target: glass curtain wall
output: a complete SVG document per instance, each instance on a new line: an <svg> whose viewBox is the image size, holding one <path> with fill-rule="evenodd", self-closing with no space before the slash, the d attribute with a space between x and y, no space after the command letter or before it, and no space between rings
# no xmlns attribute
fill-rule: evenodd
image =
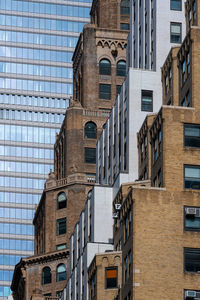
<svg viewBox="0 0 200 300"><path fill-rule="evenodd" d="M45 180L48 174L53 167L53 148L56 132L59 132L60 126L64 118L65 111L68 106L68 100L72 93L72 79L73 75L71 59L80 33L84 25L90 21L89 16L92 0L50 1L44 1L0 0L0 129L0 300L6 299L10 292L10 285L15 264L19 262L20 258L33 254L34 244L32 220L43 189Z"/></svg>

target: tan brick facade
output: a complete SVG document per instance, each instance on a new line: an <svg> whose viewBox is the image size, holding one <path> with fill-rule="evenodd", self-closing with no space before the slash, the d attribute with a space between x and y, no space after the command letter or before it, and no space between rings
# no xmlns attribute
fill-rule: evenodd
<svg viewBox="0 0 200 300"><path fill-rule="evenodd" d="M101 300L114 299L118 294L119 289L121 281L122 272L121 259L121 252L111 252L109 253L107 252L103 254L97 254L94 258L88 270L89 292L89 300ZM111 278L111 283L109 286L109 280ZM113 278L111 277L113 272ZM109 273L110 270L111 276ZM116 280L115 276L116 274Z"/></svg>

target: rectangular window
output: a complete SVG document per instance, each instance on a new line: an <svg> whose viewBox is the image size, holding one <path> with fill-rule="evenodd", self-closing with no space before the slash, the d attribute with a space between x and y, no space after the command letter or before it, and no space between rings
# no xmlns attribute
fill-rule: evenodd
<svg viewBox="0 0 200 300"><path fill-rule="evenodd" d="M193 290L185 290L184 293L184 299L189 300L200 299L200 291L198 290L199 291L195 290L197 291Z"/></svg>
<svg viewBox="0 0 200 300"><path fill-rule="evenodd" d="M185 248L184 251L184 270L187 272L200 272L200 249L189 248Z"/></svg>
<svg viewBox="0 0 200 300"><path fill-rule="evenodd" d="M102 99L110 100L111 98L111 85L109 84L99 84L99 98Z"/></svg>
<svg viewBox="0 0 200 300"><path fill-rule="evenodd" d="M142 89L141 100L141 110L143 111L147 111L152 112L153 110L153 91L143 90Z"/></svg>
<svg viewBox="0 0 200 300"><path fill-rule="evenodd" d="M184 178L185 184L185 188L192 189L200 189L200 166L185 166L185 170L184 168L185 174L185 180Z"/></svg>
<svg viewBox="0 0 200 300"><path fill-rule="evenodd" d="M119 94L120 94L121 89L121 85L117 85L116 88L116 93Z"/></svg>
<svg viewBox="0 0 200 300"><path fill-rule="evenodd" d="M66 218L61 218L63 219L58 219L57 222L57 235L65 234L66 232Z"/></svg>
<svg viewBox="0 0 200 300"><path fill-rule="evenodd" d="M189 147L195 147L199 148L200 146L200 125L189 124L185 124L184 127L184 146Z"/></svg>
<svg viewBox="0 0 200 300"><path fill-rule="evenodd" d="M181 23L170 23L170 39L171 43L181 43Z"/></svg>
<svg viewBox="0 0 200 300"><path fill-rule="evenodd" d="M66 247L66 243L62 244L56 246L57 250L62 250L66 249L67 245Z"/></svg>
<svg viewBox="0 0 200 300"><path fill-rule="evenodd" d="M170 3L170 9L173 10L181 11L182 9L182 7L181 2L183 1L179 0L171 0Z"/></svg>
<svg viewBox="0 0 200 300"><path fill-rule="evenodd" d="M127 23L121 23L120 25L120 29L123 30L129 30L129 24Z"/></svg>
<svg viewBox="0 0 200 300"><path fill-rule="evenodd" d="M200 207L185 207L184 210L184 224L185 230L198 231L200 231Z"/></svg>
<svg viewBox="0 0 200 300"><path fill-rule="evenodd" d="M117 288L117 268L115 267L113 268L106 268L105 271L105 281L106 289L111 288Z"/></svg>
<svg viewBox="0 0 200 300"><path fill-rule="evenodd" d="M85 148L85 163L89 163L94 164L96 163L96 148Z"/></svg>

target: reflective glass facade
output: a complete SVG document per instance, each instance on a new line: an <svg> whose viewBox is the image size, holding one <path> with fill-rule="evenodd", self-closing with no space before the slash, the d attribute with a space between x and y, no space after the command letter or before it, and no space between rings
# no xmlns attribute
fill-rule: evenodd
<svg viewBox="0 0 200 300"><path fill-rule="evenodd" d="M0 282L0 300L5 299L10 292L10 287L14 266L22 257L32 255L34 247L33 242L33 230L32 221L36 205L39 201L47 175L53 167L54 154L53 149L56 134L59 130L69 103L69 97L73 94L72 81L73 75L71 59L80 33L84 25L89 22L89 16L92 0L51 1L48 3L44 0L37 1L7 0L0 0L0 129L0 267Z"/></svg>

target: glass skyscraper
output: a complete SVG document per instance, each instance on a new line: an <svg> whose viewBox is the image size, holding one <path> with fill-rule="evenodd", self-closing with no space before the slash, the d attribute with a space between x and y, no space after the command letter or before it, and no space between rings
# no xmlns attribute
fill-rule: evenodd
<svg viewBox="0 0 200 300"><path fill-rule="evenodd" d="M73 75L71 59L79 34L85 24L89 22L89 13L92 0L62 1L44 0L38 1L0 0L0 299L6 299L10 292L10 285L15 264L24 256L32 255L34 246L32 221L36 205L38 204L47 174L53 167L53 148L56 132L58 132L67 107L69 97L72 93L72 79Z"/></svg>

